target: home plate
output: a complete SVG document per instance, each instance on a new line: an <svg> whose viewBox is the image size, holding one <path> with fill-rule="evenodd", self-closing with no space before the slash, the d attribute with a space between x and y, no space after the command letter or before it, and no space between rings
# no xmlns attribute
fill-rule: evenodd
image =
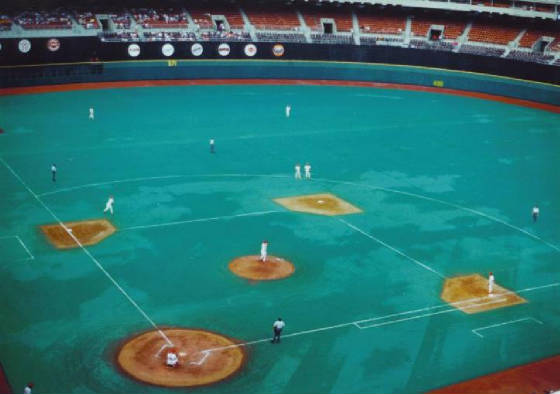
<svg viewBox="0 0 560 394"><path fill-rule="evenodd" d="M317 201L319 204L323 204L325 202L322 200L317 200Z"/></svg>

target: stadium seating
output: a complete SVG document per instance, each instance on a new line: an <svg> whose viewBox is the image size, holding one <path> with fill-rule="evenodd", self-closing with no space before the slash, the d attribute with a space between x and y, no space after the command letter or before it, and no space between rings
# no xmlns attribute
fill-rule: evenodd
<svg viewBox="0 0 560 394"><path fill-rule="evenodd" d="M300 27L301 25L296 13L292 8L280 8L274 9L270 7L263 8L259 7L255 7L247 10L245 10L252 25L253 25L260 30L294 30Z"/></svg>
<svg viewBox="0 0 560 394"><path fill-rule="evenodd" d="M514 40L521 31L521 28L514 27L498 26L486 23L474 22L469 33L469 41L490 43L494 44L507 45L510 41Z"/></svg>
<svg viewBox="0 0 560 394"><path fill-rule="evenodd" d="M218 5L214 6L208 6L204 8L199 8L196 4L191 6L187 10L193 19L202 20L205 26L213 25L210 15L221 15L225 17L231 29L244 29L244 21L239 9L235 6L227 7Z"/></svg>
<svg viewBox="0 0 560 394"><path fill-rule="evenodd" d="M321 19L326 18L333 19L336 25L336 30L339 32L350 32L353 28L352 16L350 10L330 10L314 7L310 7L302 11L306 25L313 31L322 31Z"/></svg>
<svg viewBox="0 0 560 394"><path fill-rule="evenodd" d="M144 28L186 28L188 25L188 21L186 15L183 11L176 9L157 9L149 8L151 9L142 8L140 9L133 9L131 12L136 22Z"/></svg>
<svg viewBox="0 0 560 394"><path fill-rule="evenodd" d="M398 16L367 14L359 14L358 19L361 32L366 33L388 34L397 35L402 34L406 27L406 18L402 16Z"/></svg>
<svg viewBox="0 0 560 394"><path fill-rule="evenodd" d="M31 30L32 29L72 29L72 22L69 15L63 11L57 11L49 12L43 11L41 12L25 12L19 15L15 18L15 22L23 28Z"/></svg>
<svg viewBox="0 0 560 394"><path fill-rule="evenodd" d="M444 26L444 32L442 38L447 39L455 39L459 37L464 31L467 23L462 22L458 22L446 19L440 18L432 18L421 16L415 16L412 18L411 31L412 35L415 36L426 37L431 26L434 25L440 25Z"/></svg>

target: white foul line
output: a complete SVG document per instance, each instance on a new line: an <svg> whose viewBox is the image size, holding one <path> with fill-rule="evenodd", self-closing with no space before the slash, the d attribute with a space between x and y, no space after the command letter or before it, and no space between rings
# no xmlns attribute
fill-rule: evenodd
<svg viewBox="0 0 560 394"><path fill-rule="evenodd" d="M84 188L115 184L133 182L144 181L149 180L170 179L174 178L183 177L182 175L169 175L167 176L148 177L138 178L131 178L127 179L110 181L80 185L72 187L64 188L38 194L36 195L40 197L44 196L63 192L76 190Z"/></svg>
<svg viewBox="0 0 560 394"><path fill-rule="evenodd" d="M254 216L258 216L270 214L275 213L280 213L284 211L272 210L268 211L262 211L245 213L233 215L222 216L216 217L202 218L180 221L176 221L164 223L148 225L133 226L120 229L118 231L124 231L131 230L152 228L170 226L179 225L189 223L204 222L229 219L241 217Z"/></svg>
<svg viewBox="0 0 560 394"><path fill-rule="evenodd" d="M419 261L409 256L403 252L397 249L377 238L369 234L355 226L340 218L338 220L346 225L367 237L384 246L405 258L415 263L425 269L439 276L440 277L445 279L445 276L434 269Z"/></svg>
<svg viewBox="0 0 560 394"><path fill-rule="evenodd" d="M27 185L17 173L6 163L4 159L0 157L0 161L27 190L48 212L58 223L74 241L84 252L97 266L115 286L158 332L168 344L172 344L172 343L162 330L154 322L127 293L105 269L95 257L81 243L54 213Z"/></svg>
<svg viewBox="0 0 560 394"><path fill-rule="evenodd" d="M468 212L488 219L506 226L522 233L560 252L560 247L553 244L523 229L496 217L468 207L434 198L414 193L360 183L322 178L314 178L312 181L356 186L412 197L429 201L448 206ZM68 188L56 190L39 194L41 196L85 188L117 183L132 182L137 181L186 177L262 177L273 178L291 178L291 176L280 174L252 174L235 173L231 174L210 174L188 175L174 175L143 178L135 178L80 185Z"/></svg>
<svg viewBox="0 0 560 394"><path fill-rule="evenodd" d="M345 327L354 326L362 329L378 327L384 325L394 324L412 319L403 319L401 318L385 322L379 325L375 325L364 327L359 327L359 323L376 320L383 320L389 317L395 317L422 311L460 304L486 298L487 297L480 297L446 304L423 308L401 312L369 319L361 320L333 325L319 328L300 331L282 336L282 338L287 338L315 333ZM235 344L203 350L208 352L226 350L232 348L248 346L265 342L269 342L271 337ZM560 282L556 282L550 284L522 289L515 291L511 291L511 293L523 293L547 288L560 286ZM460 311L456 308L451 308L447 310L424 314L416 318L427 317L443 313L455 311ZM476 306L480 306L499 302L503 300L494 299L485 303L480 303Z"/></svg>
<svg viewBox="0 0 560 394"><path fill-rule="evenodd" d="M26 252L29 257L24 259L19 259L15 261L23 261L34 260L35 258L27 247L24 243L19 236L15 235L11 235L9 236L4 236L0 237L0 239L6 239L15 238L23 248Z"/></svg>
<svg viewBox="0 0 560 394"><path fill-rule="evenodd" d="M523 229L509 223L496 217L471 208L466 207L434 198L418 194L391 189L352 182L331 180L329 179L320 178L316 179L312 179L315 181L333 183L338 184L344 184L373 189L407 196L426 200L448 206L481 216L493 221L504 225L510 228L518 231L532 238L541 242L559 252L560 252L560 247L557 246Z"/></svg>
<svg viewBox="0 0 560 394"><path fill-rule="evenodd" d="M517 322L527 321L531 320L541 325L543 324L543 322L534 318L530 317L525 317L527 318L524 318L508 321L479 328L471 330L473 333L481 338L485 337L477 331L480 331L510 324L519 323Z"/></svg>

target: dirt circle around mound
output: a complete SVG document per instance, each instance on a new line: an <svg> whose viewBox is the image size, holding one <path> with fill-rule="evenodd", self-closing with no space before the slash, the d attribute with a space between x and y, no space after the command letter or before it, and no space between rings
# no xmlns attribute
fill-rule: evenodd
<svg viewBox="0 0 560 394"><path fill-rule="evenodd" d="M286 278L290 276L295 272L295 265L289 261L279 257L268 255L266 262L259 261L260 255L250 255L236 258L229 263L229 268L234 274L247 279L260 281L269 280L277 280Z"/></svg>
<svg viewBox="0 0 560 394"><path fill-rule="evenodd" d="M163 387L191 387L208 385L216 383L230 377L242 368L246 359L246 354L242 346L236 346L239 342L220 334L198 329L161 329L174 345L169 346L160 333L156 330L143 333L128 340L121 346L116 355L116 363L121 370L131 377L142 382ZM172 350L179 358L178 366L170 367L166 365L167 355Z"/></svg>

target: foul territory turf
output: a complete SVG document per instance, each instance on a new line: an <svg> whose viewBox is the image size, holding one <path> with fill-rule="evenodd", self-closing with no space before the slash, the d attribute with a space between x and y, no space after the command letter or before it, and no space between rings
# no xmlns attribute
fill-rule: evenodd
<svg viewBox="0 0 560 394"><path fill-rule="evenodd" d="M157 326L207 329L247 343L248 360L239 374L216 385L196 389L201 393L357 393L361 392L420 393L560 353L560 248L560 158L560 115L551 112L474 98L425 92L338 86L176 86L88 90L0 97L0 181L2 193L0 200L0 360L13 389L19 391L31 380L39 393L155 393L167 390L145 385L124 376L114 365L115 352L122 340ZM464 275L486 275L493 270L498 285L519 293L528 303L468 315L440 300L444 279ZM39 226L56 222L55 216L64 222L108 218L118 231L95 246L60 251L49 243ZM258 254L263 239L269 240L269 253L292 261L297 269L291 277L280 281L250 282L229 272L228 263L238 256ZM276 198L331 193L363 211L345 216L323 216L291 211L272 201ZM281 344L270 345L271 325L280 316L287 322ZM293 180L293 164L311 163L313 180ZM114 217L102 212L109 194L115 196ZM538 223L533 223L530 210L537 203L542 211ZM51 182L50 164L58 166L57 182ZM216 140L216 154L209 154L208 139ZM95 121L88 120L88 107L95 107ZM288 103L293 108L289 120L283 110Z"/></svg>

